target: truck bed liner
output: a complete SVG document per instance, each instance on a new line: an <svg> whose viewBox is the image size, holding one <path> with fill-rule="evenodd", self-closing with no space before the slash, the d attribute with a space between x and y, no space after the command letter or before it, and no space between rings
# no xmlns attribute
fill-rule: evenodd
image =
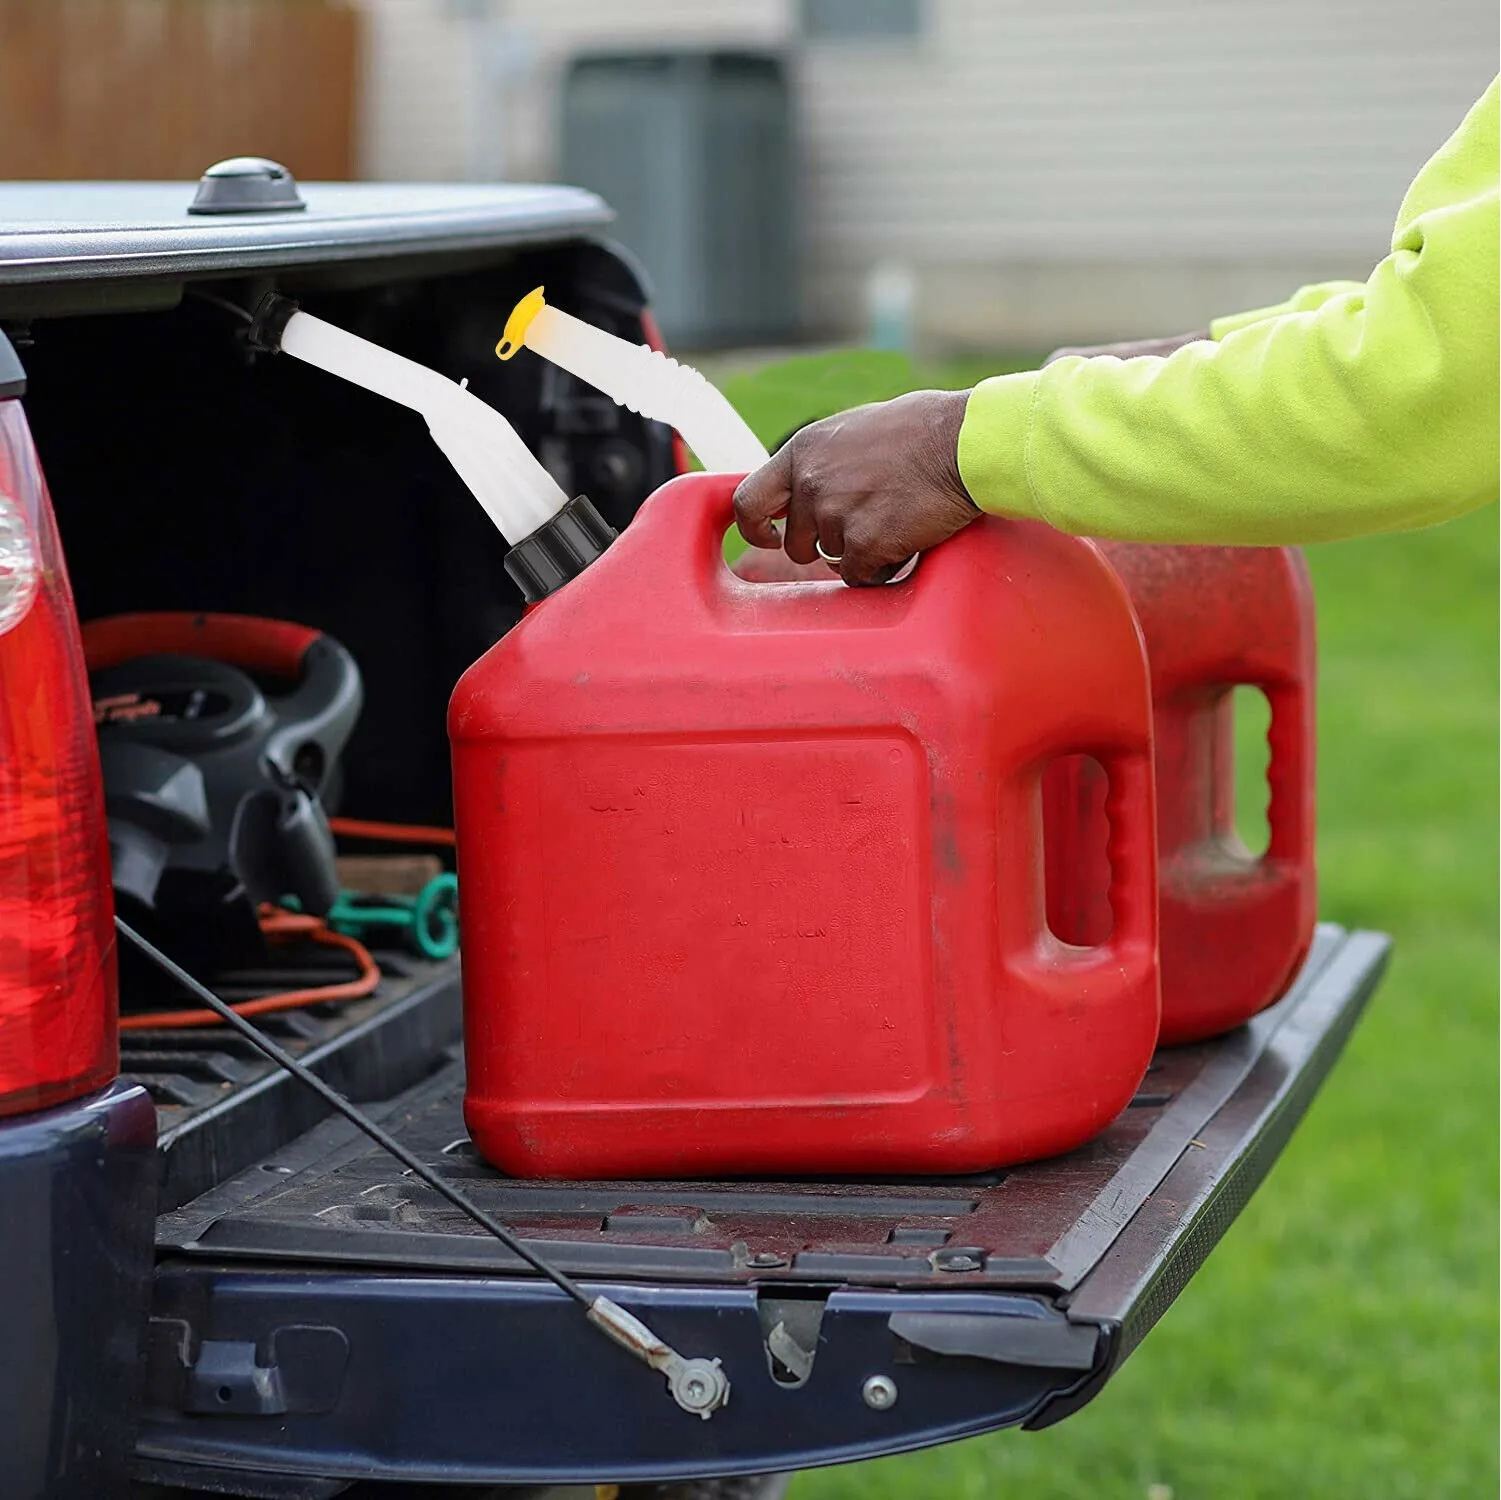
<svg viewBox="0 0 1501 1500"><path fill-rule="evenodd" d="M1267 1055L1286 1055L1293 1040L1334 1048L1346 1027L1315 1036L1309 1023L1364 974L1372 958L1372 941L1325 927L1292 994L1252 1025L1216 1041L1161 1051L1133 1105L1096 1142L1067 1156L976 1177L866 1181L549 1183L508 1179L476 1158L461 1121L463 1069L455 1047L440 1070L377 1111L382 1123L490 1211L573 1274L677 1280L828 1282L879 1285L1001 1286L1065 1294L1079 1285L1186 1151L1203 1152L1202 1132ZM329 1119L286 1148L160 1220L159 1248L185 1254L470 1271L521 1271L520 1261L340 1119Z"/></svg>
<svg viewBox="0 0 1501 1500"><path fill-rule="evenodd" d="M186 1029L132 1029L121 1033L121 1073L147 1088L156 1104L160 1166L158 1206L164 1212L198 1197L300 1137L329 1113L317 1096L224 1026ZM276 1042L355 1102L387 1100L431 1074L443 1062L445 1049L457 1041L461 1028L457 961L432 962L380 948L381 983L372 996L361 1000L265 1014L256 1023ZM298 967L210 976L209 983L224 999L237 1002L273 990L323 984L344 976L342 958L324 951L301 960ZM153 991L131 996L136 1009L181 1006L182 998L169 981L160 980Z"/></svg>

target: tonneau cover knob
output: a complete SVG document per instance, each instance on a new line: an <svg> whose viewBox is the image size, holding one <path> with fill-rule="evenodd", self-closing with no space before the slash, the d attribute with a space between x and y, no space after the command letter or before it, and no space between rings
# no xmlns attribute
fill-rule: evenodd
<svg viewBox="0 0 1501 1500"><path fill-rule="evenodd" d="M244 156L223 160L210 167L199 180L196 196L187 212L197 215L296 211L305 209L306 205L299 192L296 180L287 168L272 160L259 157Z"/></svg>

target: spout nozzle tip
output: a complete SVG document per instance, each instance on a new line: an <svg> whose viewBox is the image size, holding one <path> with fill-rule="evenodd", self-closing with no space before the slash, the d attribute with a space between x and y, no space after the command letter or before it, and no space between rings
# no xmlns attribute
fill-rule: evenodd
<svg viewBox="0 0 1501 1500"><path fill-rule="evenodd" d="M509 360L524 343L527 330L545 305L544 288L540 286L529 293L518 302L508 317L501 340L496 345L496 355L503 361Z"/></svg>

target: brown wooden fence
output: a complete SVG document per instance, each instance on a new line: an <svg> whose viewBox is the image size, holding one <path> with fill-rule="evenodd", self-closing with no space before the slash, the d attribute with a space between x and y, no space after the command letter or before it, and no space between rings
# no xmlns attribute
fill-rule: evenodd
<svg viewBox="0 0 1501 1500"><path fill-rule="evenodd" d="M211 162L248 153L273 157L302 179L347 179L355 174L354 144L360 17L340 0L0 0L0 178L195 178Z"/></svg>

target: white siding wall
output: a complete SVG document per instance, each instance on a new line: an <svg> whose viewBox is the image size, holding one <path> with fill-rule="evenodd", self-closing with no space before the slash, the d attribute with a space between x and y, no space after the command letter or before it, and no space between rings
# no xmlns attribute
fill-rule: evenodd
<svg viewBox="0 0 1501 1500"><path fill-rule="evenodd" d="M927 0L925 35L913 42L797 43L792 0L510 0L364 0L376 19L369 168L377 175L483 173L500 165L511 176L547 176L554 170L557 82L572 52L624 44L754 43L787 46L795 68L803 165L799 191L809 322L822 327L858 327L860 278L879 259L905 260L918 271L920 325L933 339L950 344L1030 343L1197 326L1215 312L1275 299L1306 279L1364 273L1384 249L1404 186L1497 70L1497 12L1492 0L960 0ZM453 146L451 131L483 132L487 148ZM443 54L449 82L434 91L432 57ZM473 101L504 96L485 119Z"/></svg>
<svg viewBox="0 0 1501 1500"><path fill-rule="evenodd" d="M781 46L789 34L791 0L351 0L365 13L367 34L362 145L363 174L382 180L508 177L514 179L546 179L556 175L559 86L569 59L578 52L623 47L718 45Z"/></svg>
<svg viewBox="0 0 1501 1500"><path fill-rule="evenodd" d="M437 0L358 0L365 19L363 49L359 153L362 175L390 181L464 179L470 175L470 74L464 54L466 31Z"/></svg>
<svg viewBox="0 0 1501 1500"><path fill-rule="evenodd" d="M1405 185L1485 86L1496 69L1497 13L1488 0L1302 0L935 0L927 42L910 52L819 46L805 51L800 92L811 159L804 197L815 295L846 309L850 273L879 252L921 265L924 324L954 340L972 323L1022 339L1156 331L1200 325L1212 312L1274 300L1305 279L1364 273L1384 251Z"/></svg>

